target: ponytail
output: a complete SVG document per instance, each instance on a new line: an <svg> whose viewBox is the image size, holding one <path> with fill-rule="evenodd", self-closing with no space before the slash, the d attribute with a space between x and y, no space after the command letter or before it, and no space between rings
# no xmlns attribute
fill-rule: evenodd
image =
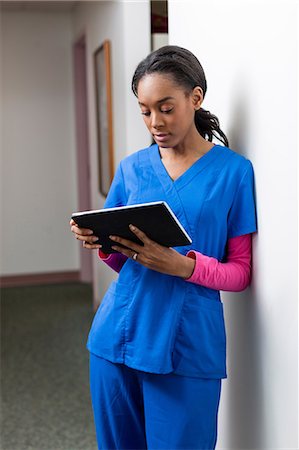
<svg viewBox="0 0 299 450"><path fill-rule="evenodd" d="M213 136L220 141L226 146L229 147L229 142L226 136L220 128L219 119L208 111L202 108L198 109L200 110L195 111L195 115L194 120L196 127L199 133L204 139L208 138L208 142L213 140Z"/></svg>

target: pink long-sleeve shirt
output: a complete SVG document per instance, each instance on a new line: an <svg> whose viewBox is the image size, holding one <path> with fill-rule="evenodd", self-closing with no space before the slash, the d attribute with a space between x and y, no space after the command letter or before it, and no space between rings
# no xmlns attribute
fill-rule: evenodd
<svg viewBox="0 0 299 450"><path fill-rule="evenodd" d="M185 256L195 259L195 264L192 275L184 281L197 284L217 290L230 291L235 292L244 290L250 284L251 278L252 233L228 239L227 246L227 251L226 262L219 262L216 258L207 256L198 251L190 250ZM108 255L99 250L99 257L116 272L120 271L127 258L128 257L120 253L113 253Z"/></svg>

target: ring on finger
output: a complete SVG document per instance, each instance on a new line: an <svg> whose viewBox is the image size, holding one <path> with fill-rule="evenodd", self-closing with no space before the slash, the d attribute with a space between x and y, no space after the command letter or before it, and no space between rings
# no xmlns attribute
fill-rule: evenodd
<svg viewBox="0 0 299 450"><path fill-rule="evenodd" d="M138 256L138 254L139 253L135 252L132 257L132 259L136 261Z"/></svg>

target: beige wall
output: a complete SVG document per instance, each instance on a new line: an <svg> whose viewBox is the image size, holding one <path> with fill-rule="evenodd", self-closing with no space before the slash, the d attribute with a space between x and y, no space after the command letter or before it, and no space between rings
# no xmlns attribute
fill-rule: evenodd
<svg viewBox="0 0 299 450"><path fill-rule="evenodd" d="M2 11L1 42L2 143L1 186L2 190L1 213L1 275L14 275L75 270L79 267L78 252L70 236L68 224L70 214L77 204L75 169L75 144L72 60L71 48L72 40L71 15L67 12L43 12L19 11Z"/></svg>

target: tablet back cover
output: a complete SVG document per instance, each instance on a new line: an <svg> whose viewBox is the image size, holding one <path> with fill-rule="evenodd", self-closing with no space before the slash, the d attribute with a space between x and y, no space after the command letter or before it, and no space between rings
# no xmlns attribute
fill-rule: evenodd
<svg viewBox="0 0 299 450"><path fill-rule="evenodd" d="M127 206L75 213L72 214L72 218L80 228L90 228L99 239L96 243L102 244L101 250L105 253L112 253L117 252L110 247L113 245L121 245L110 240L109 235L119 236L128 239L141 245L144 245L129 228L129 224L135 225L151 239L160 244L167 247L171 247L189 245L192 241L190 237L182 225L178 220L166 202L162 201Z"/></svg>

